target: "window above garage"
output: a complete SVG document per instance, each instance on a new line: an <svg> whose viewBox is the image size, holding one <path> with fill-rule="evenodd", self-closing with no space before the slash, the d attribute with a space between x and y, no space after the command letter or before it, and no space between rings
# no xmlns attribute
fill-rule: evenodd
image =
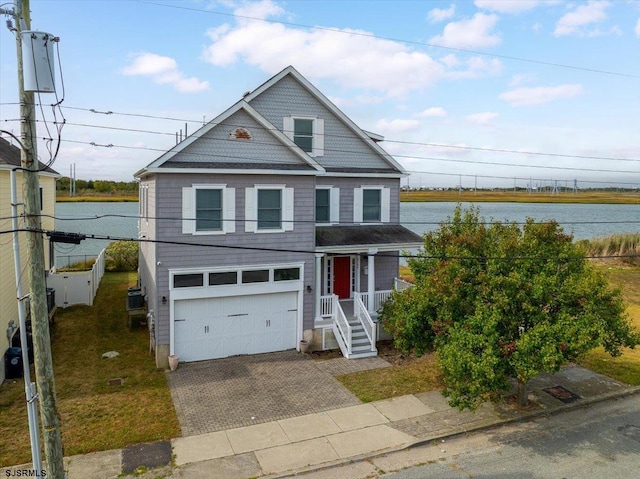
<svg viewBox="0 0 640 479"><path fill-rule="evenodd" d="M302 277L302 266L298 265L276 265L268 267L248 267L226 270L188 272L180 273L176 272L172 274L172 285L173 289L214 287L243 285L257 283L280 283L290 281L299 281ZM205 277L207 281L205 285Z"/></svg>

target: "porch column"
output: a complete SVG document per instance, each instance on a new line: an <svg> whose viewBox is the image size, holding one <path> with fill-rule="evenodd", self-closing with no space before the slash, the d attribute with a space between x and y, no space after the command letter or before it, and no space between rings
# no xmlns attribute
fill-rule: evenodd
<svg viewBox="0 0 640 479"><path fill-rule="evenodd" d="M322 284L322 259L324 255L323 253L315 253L315 297L314 295L315 302L315 320L317 321L322 319L321 312L321 306Z"/></svg>
<svg viewBox="0 0 640 479"><path fill-rule="evenodd" d="M367 265L368 269L368 308L367 308L369 312L375 312L375 307L374 303L375 297L375 262L374 258L378 251L375 247L368 250L368 257L367 255L368 263Z"/></svg>

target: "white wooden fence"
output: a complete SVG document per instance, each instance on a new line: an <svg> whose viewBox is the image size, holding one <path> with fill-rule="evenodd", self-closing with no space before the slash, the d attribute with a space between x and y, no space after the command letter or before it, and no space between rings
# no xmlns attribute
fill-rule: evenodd
<svg viewBox="0 0 640 479"><path fill-rule="evenodd" d="M90 271L76 272L50 273L47 277L47 288L55 288L55 296L56 306L63 308L78 304L92 305L98 288L105 271L105 248L100 253Z"/></svg>

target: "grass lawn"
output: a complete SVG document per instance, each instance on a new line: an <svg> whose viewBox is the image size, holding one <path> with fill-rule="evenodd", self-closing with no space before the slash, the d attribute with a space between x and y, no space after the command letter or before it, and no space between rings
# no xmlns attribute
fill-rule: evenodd
<svg viewBox="0 0 640 479"><path fill-rule="evenodd" d="M398 352L380 350L380 355L392 363L391 367L343 375L336 378L362 401L367 402L437 389L441 389L444 385L435 354L431 353L420 358L416 358L410 355L405 357ZM600 348L589 353L578 363L584 367L631 385L640 385L640 346L633 350L627 348L620 357L613 358ZM631 321L640 331L640 267L600 265L609 273L613 285L622 287L628 306L628 313ZM410 270L406 268L399 273L410 276Z"/></svg>
<svg viewBox="0 0 640 479"><path fill-rule="evenodd" d="M55 324L51 331L58 410L60 418L65 456L123 447L130 444L173 438L181 434L164 372L156 369L153 357L149 352L149 338L146 326L129 330L125 307L128 286L133 285L136 277L134 273L107 273L103 278L93 306L77 306L58 310ZM9 381L0 386L0 465L12 465L29 462L31 458L23 380ZM102 353L115 350L121 354L113 359L102 359ZM108 381L113 378L123 378L122 386L109 386Z"/></svg>
<svg viewBox="0 0 640 479"><path fill-rule="evenodd" d="M628 384L636 386L640 385L640 345L634 349L625 349L621 356L613 358L601 348L592 351L579 361L580 365ZM613 284L622 287L628 306L627 311L632 324L640 331L640 267L620 266L601 266L607 269Z"/></svg>

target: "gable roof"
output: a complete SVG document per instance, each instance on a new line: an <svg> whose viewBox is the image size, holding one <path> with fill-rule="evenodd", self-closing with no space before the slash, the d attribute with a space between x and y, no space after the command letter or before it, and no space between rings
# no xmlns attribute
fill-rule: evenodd
<svg viewBox="0 0 640 479"><path fill-rule="evenodd" d="M357 136L379 155L393 169L402 174L407 172L392 156L376 143L383 140L382 135L373 134L364 130L359 127L332 102L300 73L292 66L288 66L280 72L254 90L243 97L244 100L249 103L254 99L287 76L290 76L296 80L326 108L344 123Z"/></svg>
<svg viewBox="0 0 640 479"><path fill-rule="evenodd" d="M0 138L0 168L12 169L15 167L21 167L21 149L13 145L8 141L1 137ZM58 172L38 161L38 168L42 174L42 172L48 173L53 175L60 176Z"/></svg>
<svg viewBox="0 0 640 479"><path fill-rule="evenodd" d="M315 172L324 172L323 168L312 158L301 149L290 139L265 118L243 99L242 99L202 127L184 140L151 163L134 174L136 178L148 173L159 172L184 172L189 169L215 169L218 174L224 170L245 170L256 169L277 171L284 170L290 172L298 170L306 173ZM176 157L215 128L238 112L245 112L265 130L277 139L279 144L283 145L298 158L299 163L269 163L262 164L222 161L199 162L181 161Z"/></svg>

